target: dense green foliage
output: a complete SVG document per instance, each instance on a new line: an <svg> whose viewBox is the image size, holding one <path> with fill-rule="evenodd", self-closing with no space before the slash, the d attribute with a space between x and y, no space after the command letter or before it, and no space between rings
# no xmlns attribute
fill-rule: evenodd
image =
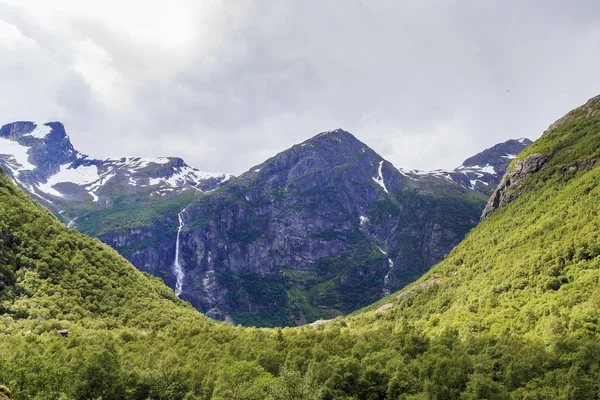
<svg viewBox="0 0 600 400"><path fill-rule="evenodd" d="M4 176L0 178L0 383L9 386L14 399L394 399L594 399L600 396L600 167L600 120L591 113L586 118L568 121L548 132L527 151L553 156L544 169L527 177L520 185L517 199L481 223L447 258L414 284L362 312L312 327L273 329L242 328L213 323L176 298L161 282L135 270L104 244L62 227L49 213L26 198ZM69 329L68 338L56 333L60 329ZM386 311L374 309L389 302ZM291 280L303 277L287 274Z"/></svg>
<svg viewBox="0 0 600 400"><path fill-rule="evenodd" d="M155 227L157 223L164 223L165 216L175 216L198 195L196 190L190 189L168 199L147 200L149 198L138 196L125 196L117 197L109 209L93 210L82 213L77 221L77 230L92 236L97 236L108 233L123 232L133 228L148 227ZM164 229L159 228L156 232L165 232L165 235L174 235L177 229L176 223L165 224Z"/></svg>

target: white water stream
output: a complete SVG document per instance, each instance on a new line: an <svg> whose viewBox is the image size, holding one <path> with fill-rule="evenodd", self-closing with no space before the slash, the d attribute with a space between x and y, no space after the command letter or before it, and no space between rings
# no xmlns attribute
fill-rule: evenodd
<svg viewBox="0 0 600 400"><path fill-rule="evenodd" d="M179 261L180 249L180 235L182 230L185 225L182 218L182 215L185 209L178 214L179 225L177 234L176 245L176 250L174 264L174 272L176 279L175 294L179 297L182 292L183 281L185 274L183 269Z"/></svg>

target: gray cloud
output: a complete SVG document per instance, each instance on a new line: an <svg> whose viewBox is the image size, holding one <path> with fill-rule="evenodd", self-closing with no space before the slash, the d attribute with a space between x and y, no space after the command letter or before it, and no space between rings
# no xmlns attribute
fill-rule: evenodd
<svg viewBox="0 0 600 400"><path fill-rule="evenodd" d="M445 1L287 0L127 1L108 0L100 6L65 0L52 1L52 6L41 0L0 0L0 79L2 119L6 122L18 119L63 120L76 147L95 157L124 155L179 156L200 169L239 173L288 147L322 131L341 127L350 131L397 166L422 169L453 168L465 158L502 140L524 136L535 138L556 118L600 92L600 82L594 79L600 65L600 4L596 1Z"/></svg>

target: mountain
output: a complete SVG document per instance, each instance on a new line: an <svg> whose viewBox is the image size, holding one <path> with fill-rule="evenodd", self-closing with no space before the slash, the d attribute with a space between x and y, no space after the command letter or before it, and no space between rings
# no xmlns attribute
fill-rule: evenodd
<svg viewBox="0 0 600 400"><path fill-rule="evenodd" d="M135 158L92 160L74 150L61 123L38 125L23 122L10 124L2 128L0 154L5 147L4 163L17 182L56 213L70 225L109 244L141 270L160 277L182 297L213 318L260 326L295 325L356 310L420 277L429 267L442 259L477 222L489 193L463 181L473 175L490 186L499 180L497 174L481 174L478 170L503 172L512 155L530 143L524 139L506 142L471 158L450 175L408 173L397 169L349 133L339 129L322 133L281 153L237 178L222 174L206 174L192 169L179 159L167 158L152 160Z"/></svg>
<svg viewBox="0 0 600 400"><path fill-rule="evenodd" d="M16 122L0 127L0 163L16 182L35 198L62 216L72 226L76 225L76 219L81 217L83 211L108 209L125 197L145 198L148 202L158 198L171 197L187 189L211 190L230 178L230 175L203 172L191 167L179 158L155 158L127 157L101 160L91 159L75 150L62 124L57 122L38 124L31 122Z"/></svg>
<svg viewBox="0 0 600 400"><path fill-rule="evenodd" d="M211 321L180 300L162 282L135 269L108 247L58 223L57 219L15 187L5 175L0 175L0 385L8 386L15 399L269 399L548 399L595 399L600 391L600 287L600 224L598 201L600 194L600 95L562 118L511 163L499 189L499 201L490 200L489 214L445 259L410 286L353 315L297 328L260 329L236 327Z"/></svg>
<svg viewBox="0 0 600 400"><path fill-rule="evenodd" d="M348 132L339 129L322 133L275 156L214 191L198 198L181 212L182 229L179 235L179 262L183 272L181 297L214 318L229 319L243 324L275 326L299 324L350 312L400 288L420 276L454 247L476 223L486 199L483 195L451 180L434 176L415 178L400 171Z"/></svg>
<svg viewBox="0 0 600 400"><path fill-rule="evenodd" d="M440 178L451 180L465 187L476 191L489 197L500 182L500 180L506 171L511 161L516 158L519 153L532 143L530 139L524 138L509 140L503 143L500 143L477 154L464 161L462 165L451 171L443 170L440 169L429 172L415 170L409 171L400 170L412 179L421 180Z"/></svg>
<svg viewBox="0 0 600 400"><path fill-rule="evenodd" d="M124 231L133 236L138 231L137 246L145 246L150 249L152 261L131 257L137 267L165 279L170 285L175 286L175 279L172 274L172 255L177 227L177 213L195 197L214 189L233 177L228 174L202 172L189 166L180 158L157 158L127 157L97 160L80 153L72 145L63 125L57 122L38 124L31 122L15 122L0 127L0 164L20 187L47 207L69 226L112 243L127 255L136 250L135 245L124 249L124 241L119 242ZM144 229L152 229L154 234L150 237L140 232ZM130 227L137 228L131 232Z"/></svg>
<svg viewBox="0 0 600 400"><path fill-rule="evenodd" d="M541 138L515 158L487 205L481 222L449 256L415 283L399 293L381 301L393 300L392 312L407 318L421 318L422 325L432 332L452 326L463 331L470 329L498 332L530 333L546 343L564 336L582 337L588 335L597 339L599 312L593 305L599 300L600 254L600 163L600 96L597 96L551 125Z"/></svg>

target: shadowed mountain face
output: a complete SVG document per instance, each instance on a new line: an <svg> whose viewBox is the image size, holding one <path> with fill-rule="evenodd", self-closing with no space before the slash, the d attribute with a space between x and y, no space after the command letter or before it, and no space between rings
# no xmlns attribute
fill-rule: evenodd
<svg viewBox="0 0 600 400"><path fill-rule="evenodd" d="M401 287L418 277L451 250L477 222L486 197L445 178L430 176L425 179L417 179L400 171L348 132L336 130L323 133L283 152L250 170L235 180L194 202L182 214L185 226L181 236L181 262L185 272L182 297L214 318L230 318L237 322L262 325L287 325L309 321L351 311Z"/></svg>
<svg viewBox="0 0 600 400"><path fill-rule="evenodd" d="M94 160L76 152L59 122L43 125L21 122L4 126L0 132L0 162L18 184L77 229L97 237L115 248L139 269L160 277L174 289L181 282L181 297L214 318L261 326L293 325L352 311L400 288L420 276L452 249L477 222L489 194L512 158L529 143L524 139L506 142L472 157L454 171L424 173L399 170L349 133L339 129L320 134L277 155L236 178L223 174L206 174L187 166L180 158L145 159L133 158Z"/></svg>

